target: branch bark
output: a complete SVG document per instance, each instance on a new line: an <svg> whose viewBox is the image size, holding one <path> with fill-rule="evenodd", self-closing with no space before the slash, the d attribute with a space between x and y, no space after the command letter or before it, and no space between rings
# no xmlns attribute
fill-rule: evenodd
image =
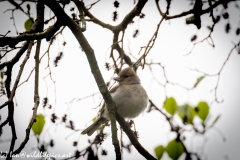
<svg viewBox="0 0 240 160"><path fill-rule="evenodd" d="M117 113L116 112L116 117L118 122L121 126L123 130L126 134L135 148L136 148L139 153L147 159L150 160L156 160L156 158L155 158L146 150L145 149L139 142L135 136L132 130L131 130L126 122L122 116Z"/></svg>
<svg viewBox="0 0 240 160"><path fill-rule="evenodd" d="M26 134L24 139L23 141L17 150L14 151L13 154L17 154L21 152L21 151L25 146L29 139L30 132L33 124L35 121L37 113L37 111L40 101L39 92L38 94L39 82L39 66L40 62L39 57L40 54L41 40L38 40L34 59L35 59L35 72L34 97L34 104L35 102L33 109L33 114L28 126L26 130ZM40 0L38 0L37 9L37 19L39 22L37 27L36 25L37 30L41 32L43 30L44 18L44 5L42 1Z"/></svg>
<svg viewBox="0 0 240 160"><path fill-rule="evenodd" d="M12 159L11 155L13 151L15 143L15 142L17 138L15 127L14 118L14 110L13 97L15 96L15 92L18 85L18 83L22 74L24 67L26 63L29 58L33 43L34 42L30 42L28 49L28 51L25 58L20 66L20 70L19 71L16 79L12 90L11 93L10 97L9 98L9 102L11 103L8 103L8 113L9 125L11 126L12 136L10 148L7 156L7 160L8 160Z"/></svg>
<svg viewBox="0 0 240 160"><path fill-rule="evenodd" d="M5 62L1 63L0 66L0 70L2 70L5 66L12 65L18 62L20 58L27 49L29 45L29 41L27 41L17 53L12 60Z"/></svg>
<svg viewBox="0 0 240 160"><path fill-rule="evenodd" d="M62 22L68 26L78 41L85 53L89 62L90 67L93 75L100 91L104 99L108 109L111 122L112 132L112 142L115 148L116 158L116 159L120 160L121 159L121 155L119 143L117 136L116 118L115 115L115 105L113 100L103 79L102 75L98 66L94 52L94 50L92 49L84 35L83 35L80 27L67 15L56 1L52 0L44 0L44 2L54 13L57 17L58 21L60 18Z"/></svg>
<svg viewBox="0 0 240 160"><path fill-rule="evenodd" d="M103 22L98 19L88 11L84 5L84 3L76 0L73 0L77 7L83 9L84 12L86 16L87 16L95 23L101 26L110 30L114 33L113 40L113 49L116 49L120 55L128 65L132 65L131 59L126 55L117 42L118 42L118 38L120 31L124 31L127 27L128 24L132 21L134 17L140 14L143 8L147 1L148 0L139 0L135 7L125 16L121 23L115 26L110 25Z"/></svg>
<svg viewBox="0 0 240 160"><path fill-rule="evenodd" d="M116 158L117 159L121 159L121 154L120 149L119 142L117 138L116 125L116 121L115 114L117 114L115 111L115 105L109 92L106 86L102 76L99 69L93 50L84 36L81 31L81 28L69 17L68 17L58 4L55 1L51 0L45 0L45 4L52 10L59 20L59 18L61 18L71 30L75 36L82 48L85 52L88 59L91 70L94 77L96 81L100 91L107 105L107 109L108 109L111 121L112 131L112 141L115 148ZM153 159L155 160L155 158L146 151L137 140L133 133L128 131L126 128L128 128L126 123L124 119L120 119L118 115L118 119L121 126L125 131L129 136L129 137L134 145L137 149L145 158L149 159ZM128 23L133 19L136 14L139 14L141 10L147 1L145 0L140 0L138 4L136 6L124 19L120 24L123 26L119 27L120 25L116 26L115 28L119 31L126 28Z"/></svg>
<svg viewBox="0 0 240 160"><path fill-rule="evenodd" d="M46 38L47 41L49 41L52 36L58 31L63 24L58 21L52 26L50 27L45 31L40 33L29 33L31 34L25 33L24 34L14 37L0 37L0 47L2 47L8 45L11 47L13 47L18 43L22 41L29 40L38 40Z"/></svg>
<svg viewBox="0 0 240 160"><path fill-rule="evenodd" d="M206 9L202 10L202 12L198 15L202 16L201 15L211 12L209 11L212 11L212 9L223 3L227 3L235 0L220 0L218 1L217 1L209 7ZM171 15L165 15L165 19L168 20L176 18L178 18L186 16L190 14L193 14L194 10L195 9L191 9L187 11L185 11L183 12L175 15L169 16ZM164 14L160 8L160 7L161 6L157 5L158 10L160 14L161 15L163 16ZM157 4L158 4L158 0L155 0Z"/></svg>

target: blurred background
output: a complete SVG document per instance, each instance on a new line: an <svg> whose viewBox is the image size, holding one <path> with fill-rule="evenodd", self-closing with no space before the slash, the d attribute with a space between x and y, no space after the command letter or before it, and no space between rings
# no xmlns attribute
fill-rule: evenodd
<svg viewBox="0 0 240 160"><path fill-rule="evenodd" d="M207 123L209 126L219 114L221 116L214 126L202 135L191 130L191 125L185 127L192 131L184 133L186 139L184 143L191 152L196 152L201 155L203 159L214 160L218 159L235 160L239 158L240 138L239 116L240 110L240 71L240 57L237 49L231 50L240 40L240 36L236 34L236 29L240 27L239 17L240 13L236 5L240 5L240 1L229 3L227 11L230 18L224 19L222 15L225 11L222 5L213 13L222 17L215 27L211 35L215 48L208 44L213 42L209 39L195 45L194 44L208 36L210 31L207 27L211 25L211 18L208 13L202 16L202 27L199 31L194 25L186 25L185 21L186 17L163 21L160 27L155 44L146 58L146 63L157 63L150 68L147 64L143 70L140 66L137 71L143 86L147 91L149 97L161 110L166 97L174 97L178 105L190 104L195 107L199 101L206 101L210 107ZM88 145L88 139L92 140L97 133L90 137L80 134L82 129L91 124L99 109L99 104L102 100L85 55L71 31L66 27L53 43L49 51L49 56L44 56L40 65L39 93L41 101L38 112L44 115L46 122L39 140L43 144L54 140L54 147L48 147L48 153L69 154L74 155L75 151L84 149ZM127 27L124 36L123 46L125 53L131 57L132 61L136 61L140 56L139 51L141 46L146 46L153 35L161 18L154 1L148 1L142 11L146 16L142 19L135 17L134 22ZM170 127L165 117L157 111L147 112L149 108L134 120L139 134L139 141L153 156L155 147L161 145L166 146L172 139L176 138L176 133L170 131ZM29 80L18 87L14 100L15 106L15 124L18 137L15 146L19 147L25 136L25 131L32 115L34 86L34 73L28 78L34 66L34 55L32 54L25 67L20 83ZM113 63L109 56L114 33L91 22L87 22L87 29L84 34L95 53L100 69L105 81L113 85L114 68L107 70L104 63L109 63L112 67ZM122 21L126 14L130 12L134 6L133 1L120 1L119 9L113 8L113 1L100 1L91 8L90 12L103 22L113 25L117 25ZM4 35L8 30L12 31L7 36L16 36L16 28L19 34L25 31L24 22L29 18L19 10L13 12L5 10L15 8L7 1L0 4L0 34ZM109 135L100 147L107 150L107 156L102 156L99 149L99 159L115 159L114 149L112 145L110 127L106 127L105 132ZM169 11L169 15L175 15L192 8L190 1L178 0L173 0ZM0 138L0 151L4 152L9 150L11 134L10 126L6 125ZM23 150L30 153L36 150L39 144L32 131L29 141ZM132 147L130 153L123 148L123 159L145 159ZM75 131L68 129L61 119L66 113L68 121L74 121ZM12 80L16 78L24 55L13 69ZM0 110L1 123L7 118L8 111L6 107ZM49 44L46 40L42 40L41 56L47 51ZM65 11L70 15L74 13L78 14L76 6L74 11L70 11L74 4L65 6ZM14 51L9 53L2 59L1 63L9 60L17 53ZM29 3L31 7L30 13L32 18L36 18L35 4ZM61 52L64 54L55 68L54 60ZM202 76L206 76L195 88L191 90L197 79ZM45 6L45 17L52 17L53 13ZM118 19L114 22L111 16L116 9L118 13ZM165 11L166 1L159 1L161 8ZM177 123L181 124L181 119L177 115L172 119ZM51 118L53 113L59 118L53 124ZM0 96L0 105L7 100L6 96ZM130 141L123 132L123 140L127 145ZM194 124L201 124L200 118L194 117ZM43 107L43 98L48 98L47 107ZM226 33L226 23L231 24L231 29ZM162 159L171 159L165 152ZM85 1L86 6L96 1ZM196 35L197 39L191 42L191 38ZM137 29L139 32L136 37L133 36ZM167 78L170 83L164 86ZM45 27L52 25L51 20ZM182 155L179 159L184 159L186 155ZM12 16L14 16L15 26L13 24ZM86 156L79 158L86 160ZM79 144L73 147L74 142ZM26 9L26 4L21 6ZM48 75L51 69L51 76ZM32 51L34 53L35 45Z"/></svg>

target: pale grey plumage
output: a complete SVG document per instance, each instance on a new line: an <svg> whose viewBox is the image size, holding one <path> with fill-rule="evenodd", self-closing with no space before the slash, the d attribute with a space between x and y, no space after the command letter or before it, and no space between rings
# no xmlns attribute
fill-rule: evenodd
<svg viewBox="0 0 240 160"><path fill-rule="evenodd" d="M111 95L115 103L117 111L122 117L131 119L137 117L147 106L148 101L148 97L146 92L144 88L141 85L139 77L137 75L132 68L129 67L122 70L118 75L120 77L118 77L114 79L120 83L114 87L110 90ZM95 122L84 130L83 130L81 134L86 134L90 137L100 125L108 121L109 119L108 112L106 108L104 106L100 112L100 118Z"/></svg>

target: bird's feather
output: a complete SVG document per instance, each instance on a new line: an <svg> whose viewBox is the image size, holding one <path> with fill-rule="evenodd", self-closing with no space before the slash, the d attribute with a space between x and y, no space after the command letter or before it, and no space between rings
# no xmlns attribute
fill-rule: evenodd
<svg viewBox="0 0 240 160"><path fill-rule="evenodd" d="M84 130L83 130L81 134L88 134L86 135L91 136L98 128L101 124L103 124L108 121L108 120L103 117L100 117L98 120Z"/></svg>

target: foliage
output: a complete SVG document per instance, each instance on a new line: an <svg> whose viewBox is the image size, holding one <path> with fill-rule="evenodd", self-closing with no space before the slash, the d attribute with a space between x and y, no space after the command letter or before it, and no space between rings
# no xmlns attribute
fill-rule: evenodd
<svg viewBox="0 0 240 160"><path fill-rule="evenodd" d="M163 154L165 149L164 148L162 145L157 146L154 150L155 152L155 154L158 160L161 159L161 158Z"/></svg>
<svg viewBox="0 0 240 160"><path fill-rule="evenodd" d="M35 135L40 135L41 134L45 124L45 119L43 115L42 114L38 114L36 117L36 122L32 125L32 129Z"/></svg>
<svg viewBox="0 0 240 160"><path fill-rule="evenodd" d="M167 152L170 158L174 159L174 160L179 158L184 152L184 148L182 142L177 140L173 140L169 142L166 148L166 152Z"/></svg>
<svg viewBox="0 0 240 160"><path fill-rule="evenodd" d="M167 98L164 103L164 107L169 114L174 115L174 114L177 109L177 104L174 98L172 97L168 98Z"/></svg>
<svg viewBox="0 0 240 160"><path fill-rule="evenodd" d="M25 21L24 28L25 26L26 31L29 31L34 23L34 22L33 18L29 18L29 19Z"/></svg>

